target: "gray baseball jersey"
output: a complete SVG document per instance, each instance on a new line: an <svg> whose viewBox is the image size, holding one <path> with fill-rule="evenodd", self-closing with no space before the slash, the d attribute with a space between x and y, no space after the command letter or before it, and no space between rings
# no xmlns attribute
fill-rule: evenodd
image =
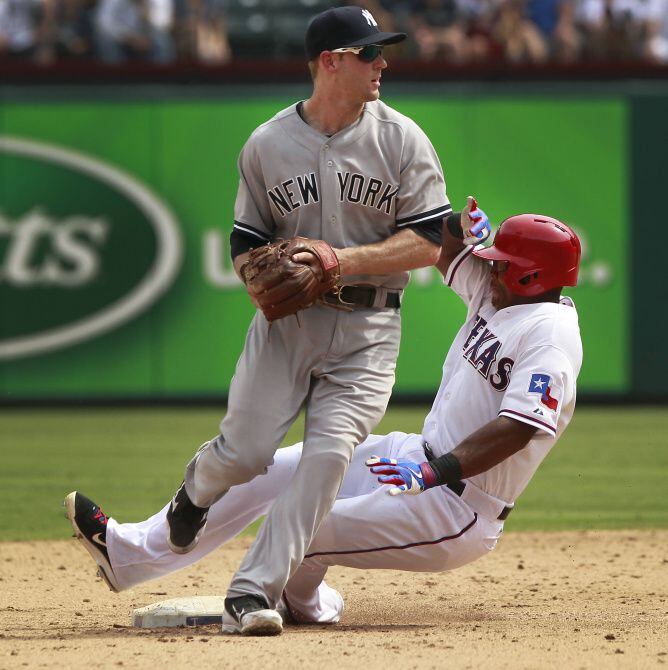
<svg viewBox="0 0 668 670"><path fill-rule="evenodd" d="M262 313L256 313L230 386L227 413L220 426L220 435L203 446L188 467L185 478L187 493L196 505L208 508L231 488L265 472L291 424L305 405L307 417L302 458L289 486L276 499L253 544L232 581L228 595L262 594L272 606L277 603L289 578L301 563L312 537L333 504L356 445L360 444L383 416L392 388L400 338L400 310L361 308L348 312L317 304L294 317L277 320L270 331ZM439 221L450 211L442 170L432 145L416 124L380 102L370 102L357 122L328 138L303 122L294 104L254 131L239 158L240 182L235 210L235 229L262 242L299 235L324 239L335 247L351 247L382 241L406 226ZM360 282L390 289L403 289L408 279L407 271L393 275L344 277L346 284Z"/></svg>
<svg viewBox="0 0 668 670"><path fill-rule="evenodd" d="M239 161L240 183L235 208L235 228L264 242L277 238L289 238L298 235L325 240L335 247L352 247L382 241L399 229L440 219L451 211L440 163L432 144L416 123L379 101L366 103L364 112L355 124L328 138L304 122L293 105L263 124L252 134L241 153ZM344 277L346 284L358 281L388 288L403 288L408 282L408 271L396 275L355 277Z"/></svg>

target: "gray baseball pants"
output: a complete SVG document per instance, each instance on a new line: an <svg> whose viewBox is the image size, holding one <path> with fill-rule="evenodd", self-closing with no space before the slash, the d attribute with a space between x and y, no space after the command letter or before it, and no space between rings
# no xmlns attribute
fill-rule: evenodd
<svg viewBox="0 0 668 670"><path fill-rule="evenodd" d="M384 415L392 389L400 340L400 314L394 309L342 311L322 306L315 306L299 314L301 326L293 316L275 322L271 328L259 312L253 320L230 387L227 413L220 425L220 435L201 447L187 467L185 480L187 493L196 505L206 507L220 499L232 486L246 482L263 473L273 461L273 456L303 406L307 410L302 458L290 484L277 498L231 583L228 595L262 594L272 607L276 605L288 580L300 565L315 533L334 503L355 446L363 441Z"/></svg>

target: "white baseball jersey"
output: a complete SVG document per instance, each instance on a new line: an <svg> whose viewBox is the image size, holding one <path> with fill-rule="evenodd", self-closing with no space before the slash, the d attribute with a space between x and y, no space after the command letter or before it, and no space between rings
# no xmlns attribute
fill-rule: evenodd
<svg viewBox="0 0 668 670"><path fill-rule="evenodd" d="M508 503L514 502L571 419L575 407L576 381L582 363L582 348L576 309L570 298L562 298L561 303L540 303L511 306L498 311L492 306L489 265L471 253L472 248L467 246L451 264L444 280L468 305L467 319L455 338L444 363L442 382L431 410L425 421L422 435L437 456L450 452L464 439L483 425L500 415L527 423L540 429L526 447L491 469L468 479L485 492Z"/></svg>
<svg viewBox="0 0 668 670"><path fill-rule="evenodd" d="M253 236L263 243L278 238L287 239L297 235L321 239L338 248L353 247L382 241L403 228L439 220L451 212L440 162L431 143L417 124L378 100L366 103L363 114L356 122L329 138L306 123L298 114L296 105L290 106L256 129L242 150L238 164L240 182L235 207L235 227L239 232ZM396 289L404 288L408 280L409 272L383 276L344 277L345 282L351 284L359 282Z"/></svg>

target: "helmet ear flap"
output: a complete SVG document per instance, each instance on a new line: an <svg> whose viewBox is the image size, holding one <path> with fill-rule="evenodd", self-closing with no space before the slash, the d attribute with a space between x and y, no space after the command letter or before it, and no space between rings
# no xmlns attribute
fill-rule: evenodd
<svg viewBox="0 0 668 670"><path fill-rule="evenodd" d="M509 270L504 276L505 283L508 289L516 294L524 296L535 296L545 291L544 280L546 271L544 267L523 268L519 267L511 262L509 266ZM547 271L548 276L550 271Z"/></svg>
<svg viewBox="0 0 668 670"><path fill-rule="evenodd" d="M526 286L532 282L538 279L539 275L539 271L534 271L523 276L518 279L519 284Z"/></svg>

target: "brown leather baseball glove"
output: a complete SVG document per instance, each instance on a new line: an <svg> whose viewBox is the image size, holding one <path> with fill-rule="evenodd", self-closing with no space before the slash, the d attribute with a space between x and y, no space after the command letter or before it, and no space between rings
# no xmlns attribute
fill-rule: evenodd
<svg viewBox="0 0 668 670"><path fill-rule="evenodd" d="M340 268L337 256L331 246L323 240L316 240L303 237L296 237L289 240L275 242L250 250L247 261L241 266L241 274L250 296L269 322L294 314L311 306L326 293L339 285L340 279ZM292 256L304 252L311 253L322 271L322 278L316 269L307 264L295 262Z"/></svg>

